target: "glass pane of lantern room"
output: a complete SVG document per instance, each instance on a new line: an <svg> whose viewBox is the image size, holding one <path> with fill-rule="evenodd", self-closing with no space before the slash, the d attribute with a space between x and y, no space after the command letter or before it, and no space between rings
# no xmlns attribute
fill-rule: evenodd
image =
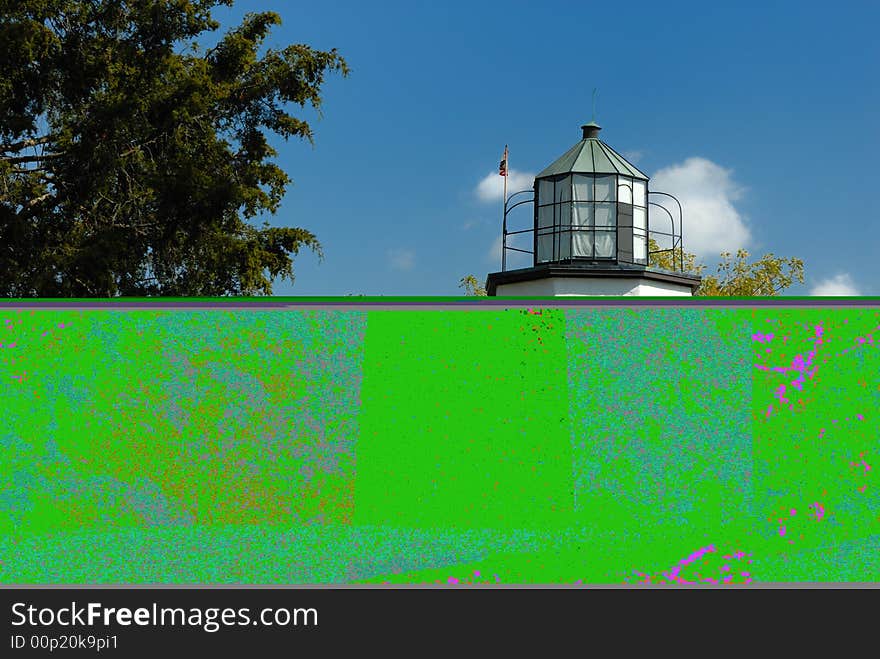
<svg viewBox="0 0 880 659"><path fill-rule="evenodd" d="M643 263L647 262L647 239L645 235L637 233L635 233L633 237L633 257L636 262Z"/></svg>
<svg viewBox="0 0 880 659"><path fill-rule="evenodd" d="M619 202L627 204L632 204L633 194L633 179L619 175L617 188L618 200Z"/></svg>
<svg viewBox="0 0 880 659"><path fill-rule="evenodd" d="M538 209L538 228L540 229L553 227L554 217L554 206L550 205L546 206L540 206Z"/></svg>
<svg viewBox="0 0 880 659"><path fill-rule="evenodd" d="M572 232L572 257L578 257L593 258L593 234L592 230L576 230Z"/></svg>
<svg viewBox="0 0 880 659"><path fill-rule="evenodd" d="M575 201L593 201L593 192L594 178L591 176L580 174L573 174L573 197Z"/></svg>
<svg viewBox="0 0 880 659"><path fill-rule="evenodd" d="M547 233L545 234L539 234L537 238L537 263L547 262L553 258L553 233Z"/></svg>
<svg viewBox="0 0 880 659"><path fill-rule="evenodd" d="M633 179L633 205L645 207L646 205L646 193L647 187L645 181L637 180Z"/></svg>
<svg viewBox="0 0 880 659"><path fill-rule="evenodd" d="M614 258L616 255L616 236L615 232L609 231L596 231L595 237L596 247L596 258Z"/></svg>
<svg viewBox="0 0 880 659"><path fill-rule="evenodd" d="M565 176L556 180L555 185L555 203L570 201L571 199L571 176Z"/></svg>
<svg viewBox="0 0 880 659"><path fill-rule="evenodd" d="M615 191L617 175L599 175L595 177L595 201L615 201L616 198Z"/></svg>
<svg viewBox="0 0 880 659"><path fill-rule="evenodd" d="M597 228L602 227L616 227L616 204L610 203L595 203L595 225Z"/></svg>
<svg viewBox="0 0 880 659"><path fill-rule="evenodd" d="M633 227L637 230L641 230L646 231L646 210L643 208L634 207L633 212Z"/></svg>
<svg viewBox="0 0 880 659"><path fill-rule="evenodd" d="M592 258L593 254L593 240L591 231L579 231L575 230L572 234L572 256ZM584 228L592 227L593 222L594 204L587 202L576 202L572 204L572 226Z"/></svg>
<svg viewBox="0 0 880 659"><path fill-rule="evenodd" d="M557 260L566 260L571 258L571 254L572 232L569 231L565 231L558 234L557 245L558 253Z"/></svg>
<svg viewBox="0 0 880 659"><path fill-rule="evenodd" d="M538 184L538 205L545 205L553 203L554 197L554 187L552 179L539 179Z"/></svg>
<svg viewBox="0 0 880 659"><path fill-rule="evenodd" d="M576 202L572 204L572 225L578 227L588 227L592 226L593 220L593 210L594 204L585 202Z"/></svg>
<svg viewBox="0 0 880 659"><path fill-rule="evenodd" d="M561 203L556 205L556 225L559 227L569 227L572 220L572 205L571 201L566 203Z"/></svg>

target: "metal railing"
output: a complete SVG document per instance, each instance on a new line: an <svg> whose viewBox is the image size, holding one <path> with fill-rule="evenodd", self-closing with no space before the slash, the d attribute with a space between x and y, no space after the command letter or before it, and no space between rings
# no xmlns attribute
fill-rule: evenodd
<svg viewBox="0 0 880 659"><path fill-rule="evenodd" d="M507 228L507 218L510 211L521 205L529 203L534 203L534 190L527 189L512 194L505 199L504 204L502 251L502 272L506 271L506 258L508 250L534 255L534 251L525 250L507 245L507 236L514 235L525 233L534 233L535 228L521 230L510 232ZM532 198L519 201L511 206L510 202L516 196L529 193L533 194Z"/></svg>
<svg viewBox="0 0 880 659"><path fill-rule="evenodd" d="M659 195L671 198L676 202L679 213L679 230L677 235L675 232L675 222L673 216L665 206L649 200L649 205L661 208L668 216L670 220L672 231L668 233L650 230L650 222L648 234L649 240L652 234L671 237L672 241L672 248L649 251L649 260L651 254L655 254L672 252L672 259L673 269L676 269L676 256L678 256L679 263L678 272L684 272L683 225L683 216L681 202L671 194L663 192L649 191L647 196L654 195Z"/></svg>
<svg viewBox="0 0 880 659"><path fill-rule="evenodd" d="M649 241L655 236L660 236L671 239L671 247L662 249L652 250L648 249L647 255L649 263L651 255L671 252L673 271L684 272L683 225L683 215L681 203L678 199L669 193L653 191L648 191L647 195L660 195L673 199L678 207L678 231L676 231L676 223L673 214L662 204L648 200L648 205L662 209L670 219L671 232L651 229L646 213L647 236ZM535 203L534 190L529 189L516 192L507 197L504 203L504 208L502 234L502 272L507 271L507 252L512 251L536 256L534 250L527 250L509 245L507 237L529 233L534 234L536 230L535 224L530 228L512 231L508 231L508 215L514 209L524 204ZM593 232L595 228L558 227L554 226L546 235L553 235L568 232L586 231ZM512 204L514 198L524 194L532 194L531 198L519 200Z"/></svg>

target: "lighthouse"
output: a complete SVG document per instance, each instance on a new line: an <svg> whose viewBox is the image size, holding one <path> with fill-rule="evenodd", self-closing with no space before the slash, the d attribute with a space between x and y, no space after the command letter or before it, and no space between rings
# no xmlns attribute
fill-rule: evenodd
<svg viewBox="0 0 880 659"><path fill-rule="evenodd" d="M699 287L700 277L684 271L681 204L669 193L649 190L649 178L598 137L601 126L591 122L581 127L583 138L536 176L533 189L515 193L505 199L502 232L502 270L488 274L486 289L489 296L690 296ZM525 230L510 231L507 220L510 210L527 203L534 204L533 225ZM531 255L532 267L507 269L507 257L510 250ZM663 262L675 264L670 271L652 265L652 254L672 255ZM531 241L531 250L513 246L515 235L527 234Z"/></svg>

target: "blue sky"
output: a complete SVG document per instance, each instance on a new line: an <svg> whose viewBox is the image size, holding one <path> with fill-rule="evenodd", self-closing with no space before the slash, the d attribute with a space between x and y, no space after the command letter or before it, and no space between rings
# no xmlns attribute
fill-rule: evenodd
<svg viewBox="0 0 880 659"><path fill-rule="evenodd" d="M673 192L685 200L685 247L714 264L718 252L744 246L757 256L767 253L804 258L807 282L787 292L880 295L880 209L877 164L880 151L880 41L876 37L880 6L877 2L490 2L299 2L241 0L215 14L227 29L250 11L276 10L285 22L268 39L273 48L301 42L320 49L338 48L353 70L349 78L330 77L324 89L323 116L314 122L315 147L299 142L279 143L278 161L295 180L272 224L308 228L316 233L326 249L323 262L306 252L295 260L296 281L275 286L279 295L455 295L460 277L500 270L501 196L488 186L500 184L497 168L505 143L510 145L511 180L527 181L581 138L579 126L591 118L592 88L599 88L597 120L603 127L601 138L652 177L651 188Z"/></svg>

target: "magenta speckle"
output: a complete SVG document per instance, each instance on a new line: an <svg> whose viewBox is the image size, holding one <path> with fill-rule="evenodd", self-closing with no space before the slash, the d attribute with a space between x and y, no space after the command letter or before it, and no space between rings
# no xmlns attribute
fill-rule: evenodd
<svg viewBox="0 0 880 659"><path fill-rule="evenodd" d="M681 569L686 566L697 561L707 554L716 551L715 545L712 545L699 549L683 559L679 561L678 565L674 566L669 572L664 573L664 576L668 579L678 582L682 582L683 581L680 576Z"/></svg>

